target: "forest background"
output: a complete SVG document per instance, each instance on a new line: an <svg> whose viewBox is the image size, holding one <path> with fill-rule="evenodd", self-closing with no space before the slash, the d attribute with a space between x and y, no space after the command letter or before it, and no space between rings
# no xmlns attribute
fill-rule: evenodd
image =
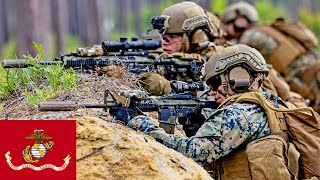
<svg viewBox="0 0 320 180"><path fill-rule="evenodd" d="M152 16L156 16L160 14L164 8L178 2L182 2L182 0L0 0L0 62L4 59L20 58L26 54L36 55L38 50L33 47L33 41L43 45L44 55L44 59L51 59L66 53L75 51L76 47L88 47L106 40L113 41L119 40L120 37L128 37L129 40L133 37L145 37L147 31L151 29L150 20ZM316 34L319 39L320 35L320 0L246 0L257 8L260 17L261 23L268 23L280 16L289 19L300 20ZM228 4L238 1L236 0L191 0L197 3L202 7L216 14L220 14ZM5 72L0 65L0 79L5 76Z"/></svg>

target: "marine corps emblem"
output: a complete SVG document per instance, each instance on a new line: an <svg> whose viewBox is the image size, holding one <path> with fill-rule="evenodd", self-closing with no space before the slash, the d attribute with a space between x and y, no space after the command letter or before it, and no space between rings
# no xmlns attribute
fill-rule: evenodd
<svg viewBox="0 0 320 180"><path fill-rule="evenodd" d="M38 163L41 159L45 157L48 150L52 151L54 143L54 142L50 140L52 137L46 134L45 134L43 129L39 130L35 129L33 134L31 134L25 137L27 139L34 139L36 143L29 145L27 145L22 151L23 159L28 163L34 163L32 164ZM35 166L31 164L23 164L19 166L16 166L12 164L10 155L10 151L8 151L5 155L8 165L14 170L20 170L24 168L29 168L38 171L48 168L49 168L53 169L57 171L61 171L65 169L68 165L71 157L69 155L65 158L64 159L65 163L62 166L58 167L54 165L50 164L46 164L39 167Z"/></svg>
<svg viewBox="0 0 320 180"><path fill-rule="evenodd" d="M43 140L46 140L51 139L53 138L44 133L44 130L34 130L34 133L27 136L26 139L35 139L35 143L32 145L27 145L23 150L22 152L24 160L29 163L36 163L45 157L47 150L53 151L52 150L52 148L54 144L53 140L48 142Z"/></svg>

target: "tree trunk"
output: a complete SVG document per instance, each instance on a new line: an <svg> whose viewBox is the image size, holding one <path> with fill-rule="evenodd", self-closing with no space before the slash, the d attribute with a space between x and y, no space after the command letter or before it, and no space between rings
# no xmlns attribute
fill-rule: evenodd
<svg viewBox="0 0 320 180"><path fill-rule="evenodd" d="M134 19L135 31L139 38L141 36L142 32L142 25L141 21L142 17L141 16L142 4L142 0L134 0L136 1L132 1L133 9L133 16L135 17Z"/></svg>
<svg viewBox="0 0 320 180"><path fill-rule="evenodd" d="M7 34L6 30L8 27L6 15L6 8L5 4L6 4L5 0L0 0L0 25L1 23L0 32L0 57L2 54L3 45L5 44L5 36L7 36Z"/></svg>
<svg viewBox="0 0 320 180"><path fill-rule="evenodd" d="M76 0L69 0L67 1L68 5L68 12L67 10L68 14L69 18L68 17L69 25L69 32L74 35L79 35L78 18L78 16L77 11L78 13L77 5L78 1Z"/></svg>
<svg viewBox="0 0 320 180"><path fill-rule="evenodd" d="M86 14L87 10L85 10L89 7L86 7L86 3L84 3L88 0L77 0L75 9L76 8L77 9L76 13L77 19L77 27L78 35L82 41L83 43L87 45L87 29L89 25L88 24L86 16L88 16L88 14Z"/></svg>
<svg viewBox="0 0 320 180"><path fill-rule="evenodd" d="M117 30L121 33L127 33L128 26L127 25L128 13L129 5L129 1L127 0L117 0L116 3L116 10L117 8L116 15L116 20L115 24L116 30Z"/></svg>
<svg viewBox="0 0 320 180"><path fill-rule="evenodd" d="M55 0L51 1L51 10L52 24L52 28L55 35L55 43L57 48L56 51L56 55L59 56L61 51L61 53L63 53L64 45L64 34L67 30L68 20L66 17L67 17L67 1L63 0Z"/></svg>
<svg viewBox="0 0 320 180"><path fill-rule="evenodd" d="M32 40L44 46L44 53L47 49L46 37L49 24L48 12L49 10L48 5L49 1L31 0L27 1L23 0L16 0L16 4L17 20L18 27L17 28L19 32L16 35L17 37L18 55L22 55L30 52L34 57L38 52L34 47L33 49Z"/></svg>
<svg viewBox="0 0 320 180"><path fill-rule="evenodd" d="M103 15L102 11L104 10L103 8L103 4L97 0L93 0L89 1L85 1L85 11L84 21L86 22L85 35L85 40L86 46L91 46L96 44L100 44L103 40Z"/></svg>

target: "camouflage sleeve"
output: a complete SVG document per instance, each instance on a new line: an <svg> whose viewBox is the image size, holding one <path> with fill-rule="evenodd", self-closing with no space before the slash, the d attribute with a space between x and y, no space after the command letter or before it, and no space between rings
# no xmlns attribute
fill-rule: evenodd
<svg viewBox="0 0 320 180"><path fill-rule="evenodd" d="M274 38L273 38L264 32L258 30L253 28L246 31L245 32L241 37L241 38L239 41L240 44L245 44L252 47L256 49L262 54L266 61L271 57L273 51L278 45Z"/></svg>
<svg viewBox="0 0 320 180"><path fill-rule="evenodd" d="M192 158L199 163L204 164L210 163L219 158L227 154L244 142L258 138L270 133L265 113L257 105L247 104L233 104L223 109L215 111L212 117L203 124L195 136L188 138L175 137L174 135L168 134L161 128L154 124L150 118L146 116L138 116L132 119L128 124L128 126L134 129L139 130L155 138L159 142L170 148L174 149L188 157Z"/></svg>
<svg viewBox="0 0 320 180"><path fill-rule="evenodd" d="M213 113L214 114L216 110L216 109L207 108L203 108L201 111L201 114L207 119L209 119L210 115L211 117Z"/></svg>

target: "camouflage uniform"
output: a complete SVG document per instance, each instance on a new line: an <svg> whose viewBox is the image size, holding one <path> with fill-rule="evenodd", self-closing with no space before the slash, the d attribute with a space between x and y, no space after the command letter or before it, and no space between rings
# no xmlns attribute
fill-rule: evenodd
<svg viewBox="0 0 320 180"><path fill-rule="evenodd" d="M303 96L305 98L311 100L310 104L315 110L319 112L320 108L320 98L316 94L320 94L320 57L313 51L310 50L298 56L288 67L290 69L289 72L283 72L282 75L285 81L290 85L291 89ZM264 57L266 59L267 63L275 49L279 46L276 40L265 32L259 30L259 28L252 28L245 31L241 38L239 42L245 44L246 44L259 50ZM277 69L277 64L273 66Z"/></svg>
<svg viewBox="0 0 320 180"><path fill-rule="evenodd" d="M139 130L153 137L159 142L170 148L174 149L193 159L208 168L214 171L214 176L219 179L295 179L292 177L299 177L299 153L294 146L289 147L291 142L288 130L291 126L285 123L294 123L296 116L291 119L284 119L288 114L282 113L288 111L284 106L283 102L271 92L267 91L258 91L259 88L266 79L269 72L265 61L262 55L255 49L242 44L238 44L224 49L218 52L209 59L204 68L204 80L210 87L217 98L224 96L226 99L220 105L217 110L207 109L202 109L202 113L207 119L194 136L188 138L178 137L168 134L162 129L155 125L151 119L145 116L130 116L131 120L127 123L127 118L123 120L129 127ZM312 108L300 108L291 110L299 113L299 117L306 117L308 113L300 113L303 111ZM316 117L316 114L312 113L310 115ZM128 109L120 109L123 111L128 111ZM121 111L115 115L121 115Z"/></svg>
<svg viewBox="0 0 320 180"><path fill-rule="evenodd" d="M231 23L234 28L234 32L231 31L227 37L234 39L230 40L234 43L246 44L259 50L269 64L268 60L273 52L273 51L278 45L275 39L268 37L266 34L254 29L256 27L259 20L258 14L256 10L253 6L246 2L237 2L227 7L223 13L222 12L221 20L229 30ZM307 105L307 101L303 97L307 97L302 94L294 89L288 82L288 78L285 79L281 77L283 74L279 75L279 71L277 66L271 63L269 67L269 71L270 71L268 80L264 82L263 89L272 91L278 96L288 103L293 104L297 107L304 107ZM290 91L292 90L296 92Z"/></svg>
<svg viewBox="0 0 320 180"><path fill-rule="evenodd" d="M152 120L146 116L137 116L131 119L127 125L132 128L143 132L155 138L156 140L170 148L174 149L180 152L202 164L209 164L233 151L242 144L265 136L271 132L265 111L259 105L250 103L235 103L229 100L238 95L230 95L230 97L223 102L217 110L207 109L202 109L202 113L207 119L194 136L187 138L176 137L167 133L161 128L154 124ZM260 83L266 78L268 71L264 60L260 53L254 49L244 45L236 45L224 49L211 57L204 67L204 79L213 91L217 91L213 86L225 87L227 83L224 78L227 72L229 77L228 82L236 82L232 88L234 91L245 92L250 91L251 83ZM243 71L240 67L251 68L255 80L242 74L250 75L247 71ZM271 92L260 92L267 98L271 98ZM215 82L220 78L220 84Z"/></svg>
<svg viewBox="0 0 320 180"><path fill-rule="evenodd" d="M177 52L170 52L170 54L165 53L160 56L160 58L173 57L181 59L184 61L191 62L191 60L196 60L200 64L204 64L214 53L223 48L223 46L216 46L213 42L214 39L222 37L223 33L221 27L221 23L217 17L211 14L210 18L200 6L193 2L182 2L170 6L163 11L160 16L156 16L151 19L151 24L153 25L153 29L158 30L161 35L165 37L167 35L173 34L177 35L178 34L182 36L181 43L181 49ZM176 80L185 81L189 79L199 82L200 78L195 76L191 71L181 73L179 70L166 65L167 66L160 66L152 73L143 74L141 79L142 85L148 92L154 95L160 95L167 94L172 90L167 87L171 85L169 80Z"/></svg>
<svg viewBox="0 0 320 180"><path fill-rule="evenodd" d="M228 154L242 144L242 143L254 140L265 136L271 133L270 129L268 125L267 117L263 109L256 104L236 103L217 110L207 109L203 109L203 112L206 117L209 117L203 125L202 125L194 137L186 138L176 137L170 134L166 134L164 130L153 123L153 122L148 116L138 116L132 119L128 124L129 127L139 130L155 138L159 142L170 148L174 149L202 164L206 164L211 163L215 160ZM269 97L270 93L263 92L265 97Z"/></svg>

